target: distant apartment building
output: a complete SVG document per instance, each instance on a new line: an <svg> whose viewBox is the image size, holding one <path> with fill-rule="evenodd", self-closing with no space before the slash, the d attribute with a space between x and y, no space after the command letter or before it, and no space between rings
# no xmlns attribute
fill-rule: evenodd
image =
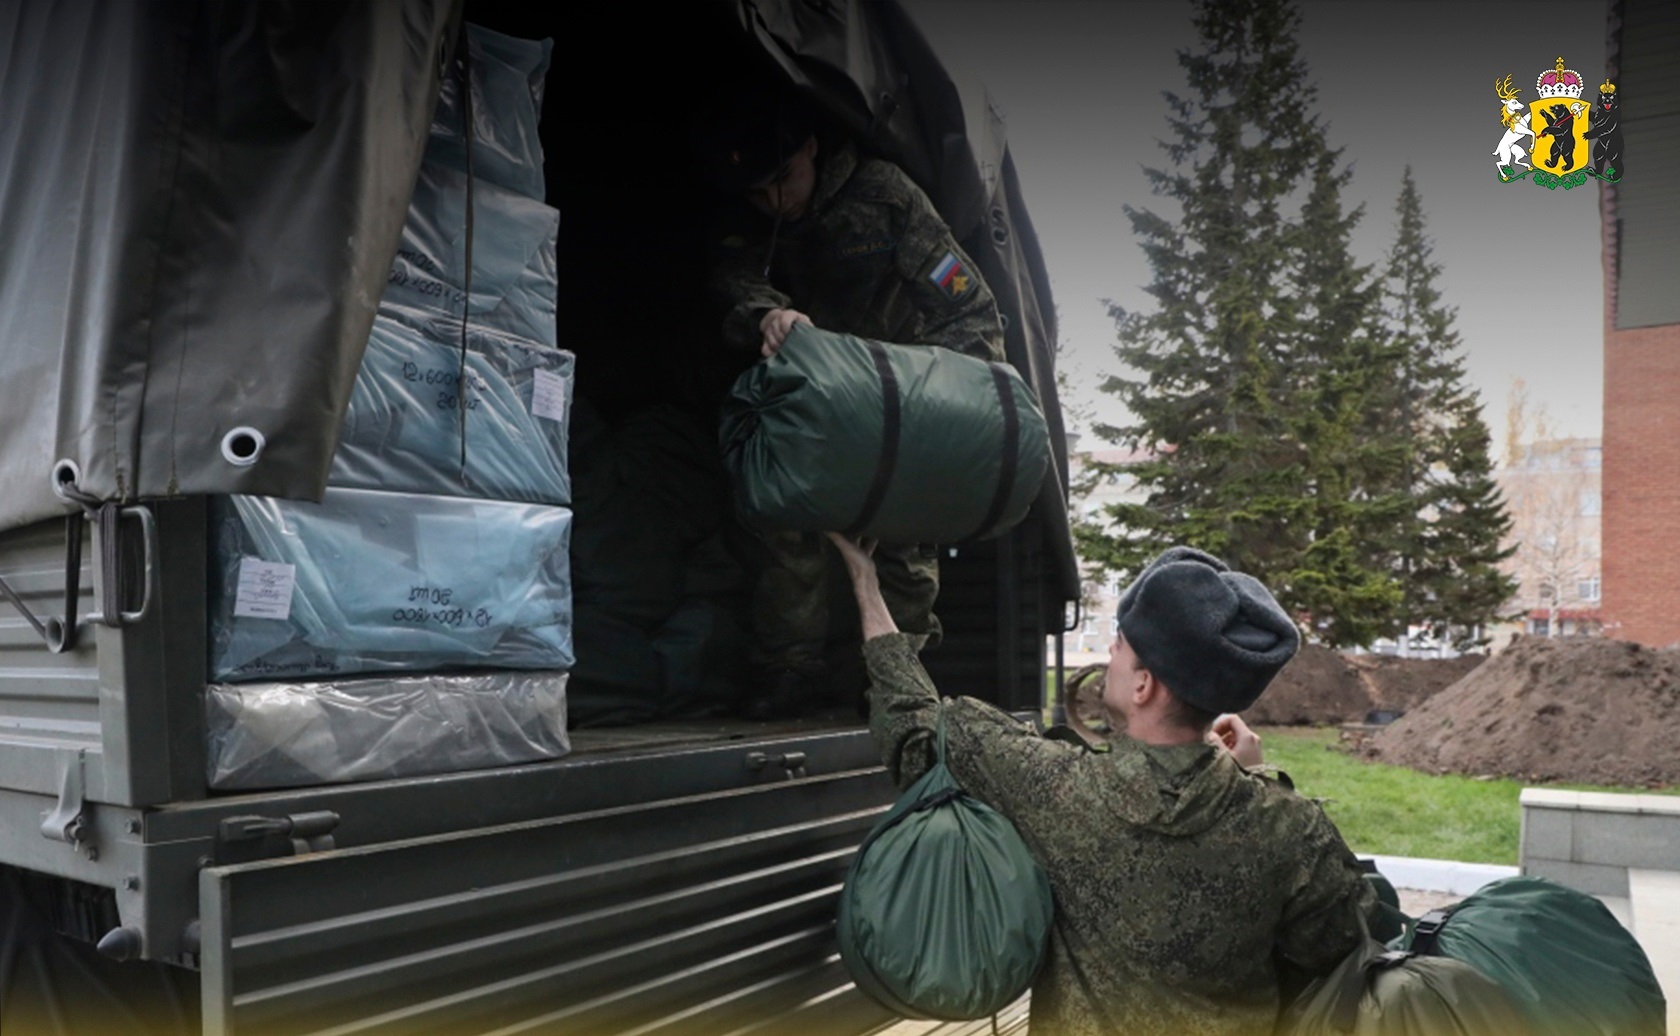
<svg viewBox="0 0 1680 1036"><path fill-rule="evenodd" d="M1505 544L1516 549L1503 568L1519 582L1511 607L1521 632L1542 637L1601 632L1603 577L1602 565L1603 449L1599 439L1573 438L1524 443L1496 474L1513 524Z"/></svg>
<svg viewBox="0 0 1680 1036"><path fill-rule="evenodd" d="M1115 634L1115 616L1122 587L1116 575L1095 576L1082 564L1086 580L1083 584L1079 620L1074 629L1063 634L1063 647L1069 666L1094 661L1093 655L1105 655ZM1121 471L1103 476L1088 493L1070 502L1071 517L1076 521L1101 522L1107 506L1118 503L1143 503L1148 495L1131 476ZM1070 483L1079 484L1094 465L1122 467L1148 458L1148 453L1123 449L1079 450L1079 435L1069 435L1070 457L1069 461Z"/></svg>
<svg viewBox="0 0 1680 1036"><path fill-rule="evenodd" d="M1680 66L1673 47L1680 38L1680 5L1666 0L1610 0L1607 75L1615 85L1626 169L1619 184L1600 186L1605 292L1604 368L1602 613L1606 634L1658 647L1680 642L1680 272Z"/></svg>

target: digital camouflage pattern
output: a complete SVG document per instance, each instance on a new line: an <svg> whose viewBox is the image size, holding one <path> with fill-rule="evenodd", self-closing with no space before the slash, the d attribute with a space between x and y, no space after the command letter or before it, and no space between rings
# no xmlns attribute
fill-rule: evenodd
<svg viewBox="0 0 1680 1036"><path fill-rule="evenodd" d="M993 294L923 192L896 166L879 160L861 160L849 143L818 159L817 180L807 215L781 225L771 257L770 222L762 219L755 232L736 229L719 236L711 287L726 307L724 338L736 348L758 350L763 337L758 324L767 309L790 307L806 314L818 328L899 344L940 346L993 362L1005 359L1001 324ZM763 568L753 599L755 663L761 670L808 669L816 665L827 633L827 547L819 538L790 533L763 537ZM938 644L941 630L932 610L938 590L938 562L911 545L883 545L877 552L883 594L901 629L926 635L928 648Z"/></svg>
<svg viewBox="0 0 1680 1036"><path fill-rule="evenodd" d="M815 672L822 666L830 613L828 587L832 553L818 534L782 531L762 534L758 539L766 561L753 589L754 636L753 663L761 669ZM898 629L925 637L924 649L936 648L942 639L942 628L933 610L938 591L937 561L915 546L877 548L875 555L881 590Z"/></svg>
<svg viewBox="0 0 1680 1036"><path fill-rule="evenodd" d="M1160 748L1123 738L1099 752L1045 738L990 705L964 697L942 702L904 634L893 634L864 644L871 684L870 731L894 779L904 788L933 765L938 709L946 709L947 764L966 790L1010 818L1050 877L1057 913L1049 959L1032 990L1031 1030L1037 1036L1271 1034L1280 1010L1276 953L1313 975L1327 973L1363 941L1357 911L1370 910L1373 898L1353 855L1321 808L1275 781L1246 771L1224 750L1204 744Z"/></svg>
<svg viewBox="0 0 1680 1036"><path fill-rule="evenodd" d="M925 195L897 166L878 160L861 160L849 144L825 157L819 153L817 180L808 212L799 220L784 222L776 235L774 257L770 257L770 221L762 220L755 232L725 232L717 246L712 288L728 309L723 330L731 346L757 350L763 338L758 323L767 309L790 307L806 314L818 328L894 343L942 346L986 360L1004 360L1002 328L993 294ZM769 278L764 275L767 256L771 259Z"/></svg>

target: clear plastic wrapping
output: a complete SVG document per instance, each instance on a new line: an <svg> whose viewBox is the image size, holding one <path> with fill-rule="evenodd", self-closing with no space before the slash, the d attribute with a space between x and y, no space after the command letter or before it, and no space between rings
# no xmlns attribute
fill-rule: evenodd
<svg viewBox="0 0 1680 1036"><path fill-rule="evenodd" d="M468 322L553 347L557 345L556 315L558 211L536 200L484 181L474 180L472 280ZM382 300L457 322L461 319L466 288L464 277L467 185L465 172L429 161L422 164Z"/></svg>
<svg viewBox="0 0 1680 1036"><path fill-rule="evenodd" d="M458 339L446 341L436 328L425 329L423 316L382 306L374 325L344 421L329 480L334 486L563 505L572 502L567 467L567 418L572 400L575 359L570 353L477 328L469 328L466 361L466 468L461 466L461 356Z"/></svg>
<svg viewBox="0 0 1680 1036"><path fill-rule="evenodd" d="M209 786L221 790L287 787L422 775L556 759L568 753L565 673L503 672L413 676L314 683L212 684L207 690Z"/></svg>
<svg viewBox="0 0 1680 1036"><path fill-rule="evenodd" d="M553 48L552 40L535 41L513 38L469 23L467 33L473 106L473 169L478 178L541 201L545 196L543 155L538 132L544 84ZM453 75L444 76L427 147L427 159L464 170L467 163L459 80Z"/></svg>
<svg viewBox="0 0 1680 1036"><path fill-rule="evenodd" d="M329 487L321 504L257 497L225 497L212 500L213 550L209 602L210 679L226 682L471 668L568 669L573 665L571 584L568 551L572 514L569 509L539 505Z"/></svg>

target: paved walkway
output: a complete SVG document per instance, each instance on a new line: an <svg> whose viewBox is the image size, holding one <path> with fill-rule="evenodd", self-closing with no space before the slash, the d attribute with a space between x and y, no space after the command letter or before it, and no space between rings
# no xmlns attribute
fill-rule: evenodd
<svg viewBox="0 0 1680 1036"><path fill-rule="evenodd" d="M1645 951L1668 1001L1668 1032L1680 1034L1680 872L1630 869L1629 873L1631 929Z"/></svg>

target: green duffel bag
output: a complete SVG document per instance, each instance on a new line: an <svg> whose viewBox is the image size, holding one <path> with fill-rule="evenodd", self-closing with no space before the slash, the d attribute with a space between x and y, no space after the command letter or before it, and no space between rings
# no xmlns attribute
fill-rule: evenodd
<svg viewBox="0 0 1680 1036"><path fill-rule="evenodd" d="M1359 947L1345 958L1332 973L1315 981L1282 1012L1277 1027L1278 1036L1522 1036L1529 1031L1521 1008L1499 984L1466 963L1446 958L1421 956L1387 948L1368 934Z"/></svg>
<svg viewBox="0 0 1680 1036"><path fill-rule="evenodd" d="M1010 822L996 810L965 794L945 765L944 720L940 717L937 763L906 791L860 845L840 895L836 933L843 961L860 990L887 1009L904 1017L956 1021L989 1017L1027 993L1045 958L1054 913L1049 881Z"/></svg>
<svg viewBox="0 0 1680 1036"><path fill-rule="evenodd" d="M1544 1036L1659 1036L1666 1032L1666 1001L1643 948L1600 901L1591 896L1542 878L1519 876L1492 882L1451 908L1425 914L1400 945L1404 949L1465 962L1505 988L1526 1014L1526 1032Z"/></svg>
<svg viewBox="0 0 1680 1036"><path fill-rule="evenodd" d="M1049 464L1047 427L1035 394L1008 363L989 363L938 347L889 345L796 324L778 353L741 374L724 404L721 439L740 514L748 525L764 531L844 532L896 544L951 543L1000 535L1019 522L1037 497Z"/></svg>

